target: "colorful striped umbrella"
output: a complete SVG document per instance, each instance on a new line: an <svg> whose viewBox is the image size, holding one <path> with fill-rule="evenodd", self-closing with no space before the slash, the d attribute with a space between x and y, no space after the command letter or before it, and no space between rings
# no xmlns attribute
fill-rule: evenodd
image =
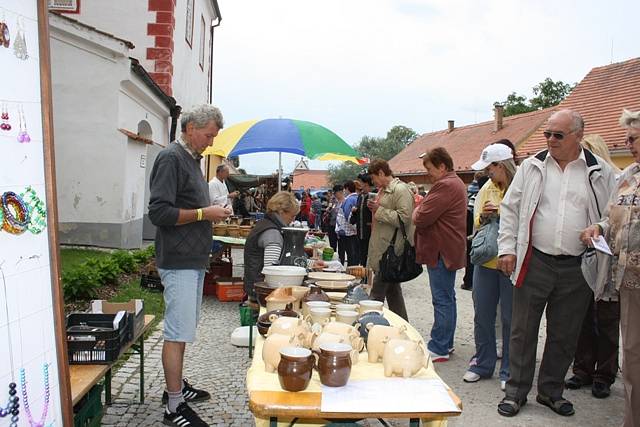
<svg viewBox="0 0 640 427"><path fill-rule="evenodd" d="M365 161L359 158L359 154L341 138L330 130L322 126L311 122L291 119L266 119L241 122L223 130L214 140L213 145L205 150L204 155L218 155L224 157L232 157L244 154L263 152L269 152L290 153L304 156L316 160L333 160L350 161L357 164L361 164Z"/></svg>

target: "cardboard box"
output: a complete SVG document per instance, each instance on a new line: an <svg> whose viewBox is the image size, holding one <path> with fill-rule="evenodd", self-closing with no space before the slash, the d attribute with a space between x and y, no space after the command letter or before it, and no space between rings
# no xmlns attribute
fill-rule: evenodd
<svg viewBox="0 0 640 427"><path fill-rule="evenodd" d="M134 299L123 303L115 303L102 300L92 300L92 313L115 314L121 311L127 312L128 318L128 339L131 341L140 334L144 326L144 301L141 299Z"/></svg>

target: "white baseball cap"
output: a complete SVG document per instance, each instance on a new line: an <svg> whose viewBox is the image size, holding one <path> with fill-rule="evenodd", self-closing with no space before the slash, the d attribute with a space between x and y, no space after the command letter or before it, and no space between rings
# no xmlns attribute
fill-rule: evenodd
<svg viewBox="0 0 640 427"><path fill-rule="evenodd" d="M494 162L502 161L510 159L513 159L513 154L509 146L499 143L488 145L481 153L480 159L471 166L473 170L482 170Z"/></svg>

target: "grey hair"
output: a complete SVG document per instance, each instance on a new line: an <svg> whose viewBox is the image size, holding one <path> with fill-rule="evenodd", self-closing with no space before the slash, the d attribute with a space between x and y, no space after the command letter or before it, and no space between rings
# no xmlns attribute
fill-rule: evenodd
<svg viewBox="0 0 640 427"><path fill-rule="evenodd" d="M623 108L623 112L619 120L620 125L625 128L630 128L628 127L636 128L640 128L640 111L636 111L634 112Z"/></svg>
<svg viewBox="0 0 640 427"><path fill-rule="evenodd" d="M219 108L209 104L202 104L193 107L189 110L182 112L181 117L181 131L186 132L188 123L193 123L196 128L200 129L206 127L212 120L217 125L219 129L222 129L224 125L223 117Z"/></svg>
<svg viewBox="0 0 640 427"><path fill-rule="evenodd" d="M216 174L218 174L222 172L227 169L228 169L228 166L224 164L221 164L216 167Z"/></svg>

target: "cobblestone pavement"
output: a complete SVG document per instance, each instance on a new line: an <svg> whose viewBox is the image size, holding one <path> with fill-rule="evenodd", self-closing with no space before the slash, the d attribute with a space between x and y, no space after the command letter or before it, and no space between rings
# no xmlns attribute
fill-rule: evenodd
<svg viewBox="0 0 640 427"><path fill-rule="evenodd" d="M612 426L621 424L624 404L622 381L620 377L612 387L612 396L601 401L592 397L589 389L565 391L565 397L574 403L577 412L573 417L563 418L535 402L535 384L529 396L529 403L516 418L505 418L497 415L496 406L503 395L499 388L499 380L495 378L468 385L461 380L474 350L473 335L473 313L471 292L459 290L462 274L457 274L458 322L455 341L456 350L449 362L436 364L436 370L462 400L464 408L461 416L450 420L449 425L456 426ZM222 303L211 297L205 297L197 342L187 347L185 375L192 383L211 392L212 400L194 405L199 413L213 426L253 426L253 419L249 410L245 388L245 374L250 364L247 348L235 348L229 342L230 333L240 324L237 303ZM164 385L161 363L162 334L160 327L146 340L145 387L145 404L138 404L138 390L137 355L118 371L113 380L114 404L106 409L102 424L109 427L132 426L156 426L161 424L163 408L160 401ZM410 321L423 336L428 339L433 317L433 312L427 278L425 273L417 279L403 285ZM545 337L543 324L538 341L538 363L541 357ZM406 421L392 420L391 425L408 425ZM363 425L379 426L377 421L364 421Z"/></svg>

